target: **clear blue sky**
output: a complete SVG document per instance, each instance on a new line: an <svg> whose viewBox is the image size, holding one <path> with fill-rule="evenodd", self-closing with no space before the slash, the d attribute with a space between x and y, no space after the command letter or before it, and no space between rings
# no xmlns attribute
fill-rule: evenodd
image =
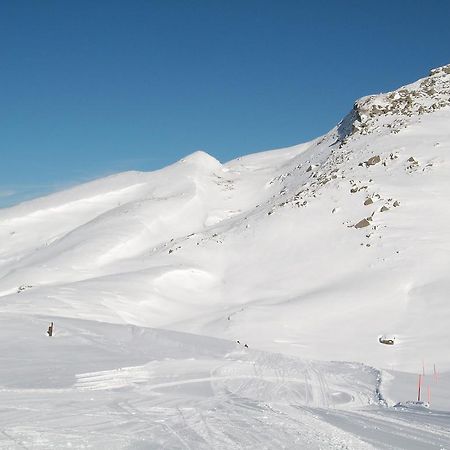
<svg viewBox="0 0 450 450"><path fill-rule="evenodd" d="M353 101L360 96L392 89L426 75L429 69L450 62L450 0L309 1L293 0L87 0L2 0L0 9L0 207L94 178L125 170L153 170L164 166L198 149L203 149L223 162L248 153L292 145L317 137L332 128L352 106Z"/></svg>

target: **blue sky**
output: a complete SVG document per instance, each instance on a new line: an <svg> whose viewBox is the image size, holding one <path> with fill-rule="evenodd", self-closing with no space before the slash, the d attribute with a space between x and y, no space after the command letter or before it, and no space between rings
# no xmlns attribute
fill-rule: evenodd
<svg viewBox="0 0 450 450"><path fill-rule="evenodd" d="M292 145L317 137L332 128L352 106L353 101L360 96L390 90L426 75L430 68L450 63L450 2L446 0L349 1L237 0L140 0L117 1L3 0L0 6L0 207L112 173L127 170L152 170L165 166L198 149L205 150L223 162L248 153Z"/></svg>

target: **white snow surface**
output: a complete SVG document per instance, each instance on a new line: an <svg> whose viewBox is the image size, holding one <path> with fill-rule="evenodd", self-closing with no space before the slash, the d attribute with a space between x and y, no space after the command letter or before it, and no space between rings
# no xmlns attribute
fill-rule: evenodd
<svg viewBox="0 0 450 450"><path fill-rule="evenodd" d="M363 448L450 449L450 206L450 65L433 70L430 76L393 92L359 99L351 113L329 133L311 142L289 148L254 154L223 164L201 150L158 172L124 172L0 211L0 448L200 449ZM422 403L416 403L418 374L423 374ZM379 344L382 336L396 339L393 346ZM45 335L50 321L54 322L54 336Z"/></svg>

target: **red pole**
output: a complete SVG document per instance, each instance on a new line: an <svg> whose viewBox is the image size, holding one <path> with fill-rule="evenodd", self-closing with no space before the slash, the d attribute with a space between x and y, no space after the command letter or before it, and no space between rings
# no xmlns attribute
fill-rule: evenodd
<svg viewBox="0 0 450 450"><path fill-rule="evenodd" d="M428 404L432 403L431 402L431 388L428 384L427 389L427 396Z"/></svg>

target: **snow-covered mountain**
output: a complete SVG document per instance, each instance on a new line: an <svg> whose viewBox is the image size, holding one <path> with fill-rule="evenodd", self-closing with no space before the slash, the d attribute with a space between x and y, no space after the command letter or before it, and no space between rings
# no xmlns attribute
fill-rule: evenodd
<svg viewBox="0 0 450 450"><path fill-rule="evenodd" d="M370 417L360 411L365 404L388 405L416 398L416 373L425 371L427 383L423 388L438 409L450 411L450 355L450 226L450 65L433 70L429 76L395 91L359 99L350 113L330 133L303 145L246 156L224 164L201 151L157 172L124 172L0 211L0 299L2 347L0 377L0 395L7 409L4 446L24 445L61 448L67 445L122 448L162 448L275 448L305 445L309 448L383 446L411 448L405 430L421 448L450 443L450 429L440 414L408 413L377 406ZM29 410L34 402L59 403L64 418L59 423L50 409L39 422ZM107 426L89 425L92 412L88 397L99 402L99 423L108 415ZM390 433L364 432L361 422L376 427L379 419L395 429ZM430 435L410 434L416 423L427 422ZM107 437L123 419L127 425L115 441ZM379 336L396 337L393 347L379 344ZM44 334L49 321L55 321L55 335L49 339ZM15 407L18 395L26 417ZM233 432L223 423L232 416ZM78 426L70 421L81 414ZM164 426L154 425L169 416ZM66 433L56 431L63 422ZM143 424L148 419L151 432Z"/></svg>

